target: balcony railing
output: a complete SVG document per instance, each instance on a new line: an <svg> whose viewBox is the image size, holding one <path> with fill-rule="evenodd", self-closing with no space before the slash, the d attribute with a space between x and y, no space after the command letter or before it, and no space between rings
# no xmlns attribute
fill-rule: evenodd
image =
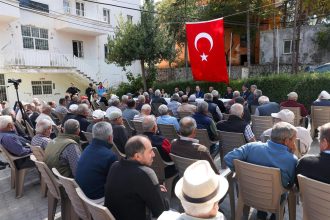
<svg viewBox="0 0 330 220"><path fill-rule="evenodd" d="M26 50L20 51L14 51L0 54L0 67L16 66L25 67L34 67L39 68L46 67L62 68L60 67L67 68L75 68L86 75L91 77L95 77L97 71L95 67L92 66L96 66L96 61L88 60L81 58L75 57L74 55L70 54L52 53L48 51Z"/></svg>

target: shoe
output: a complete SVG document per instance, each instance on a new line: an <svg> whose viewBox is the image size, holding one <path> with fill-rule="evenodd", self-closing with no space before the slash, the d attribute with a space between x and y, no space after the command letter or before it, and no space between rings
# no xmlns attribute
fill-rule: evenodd
<svg viewBox="0 0 330 220"><path fill-rule="evenodd" d="M267 212L259 211L257 211L257 220L267 220Z"/></svg>

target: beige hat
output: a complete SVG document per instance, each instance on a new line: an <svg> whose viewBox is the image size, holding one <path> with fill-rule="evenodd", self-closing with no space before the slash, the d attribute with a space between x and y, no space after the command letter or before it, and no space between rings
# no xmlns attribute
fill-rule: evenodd
<svg viewBox="0 0 330 220"><path fill-rule="evenodd" d="M291 98L298 98L298 94L295 92L290 92L287 96Z"/></svg>
<svg viewBox="0 0 330 220"><path fill-rule="evenodd" d="M106 113L103 111L98 109L94 111L92 115L93 119L103 119Z"/></svg>
<svg viewBox="0 0 330 220"><path fill-rule="evenodd" d="M281 119L281 121L287 122L292 124L294 121L295 116L293 112L288 109L282 109L280 112L276 113L271 113L271 115L274 119L275 118Z"/></svg>
<svg viewBox="0 0 330 220"><path fill-rule="evenodd" d="M78 109L78 105L76 104L71 104L69 108L70 111L73 112L71 111L76 111Z"/></svg>
<svg viewBox="0 0 330 220"><path fill-rule="evenodd" d="M122 112L118 111L114 111L112 112L108 115L106 117L111 121L116 119L120 117L122 117Z"/></svg>
<svg viewBox="0 0 330 220"><path fill-rule="evenodd" d="M228 181L223 177L219 175L215 174L208 161L204 160L199 160L191 165L185 170L184 175L177 183L175 189L175 193L180 200L183 201L194 204L198 204L202 205L206 203L213 203L218 201L226 195L228 188Z"/></svg>
<svg viewBox="0 0 330 220"><path fill-rule="evenodd" d="M324 90L320 93L319 98L322 99L330 99L330 94L326 91Z"/></svg>

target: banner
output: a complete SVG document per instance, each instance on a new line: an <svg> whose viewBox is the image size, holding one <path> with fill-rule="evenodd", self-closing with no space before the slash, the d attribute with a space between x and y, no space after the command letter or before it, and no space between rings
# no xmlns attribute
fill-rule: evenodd
<svg viewBox="0 0 330 220"><path fill-rule="evenodd" d="M199 22L190 22L186 23L186 31L187 37L190 62L194 80L198 81L219 82L229 83L228 75L227 71L225 54L224 43L224 25L223 18L215 19L215 20Z"/></svg>

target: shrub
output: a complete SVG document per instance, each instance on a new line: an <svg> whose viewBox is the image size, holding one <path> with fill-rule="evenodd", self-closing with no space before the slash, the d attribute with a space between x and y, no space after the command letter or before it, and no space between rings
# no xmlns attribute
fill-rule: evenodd
<svg viewBox="0 0 330 220"><path fill-rule="evenodd" d="M249 85L256 84L258 88L262 90L264 95L268 96L271 101L280 102L287 99L287 95L289 92L294 91L298 93L298 102L302 103L309 109L311 104L318 96L322 90L330 90L330 73L324 73L320 74L316 73L302 73L297 75L285 74L273 75L254 77L242 80L232 80L229 85L233 87L233 90L241 91L241 87L245 82ZM175 87L179 87L180 90L184 91L187 86L190 86L192 91L194 91L196 85L199 85L203 91L208 91L208 87L212 86L222 94L226 91L226 84L222 83L213 83L207 82L195 81L189 80L191 81L180 81L161 83L155 83L153 88L165 89L166 92L171 94L174 90Z"/></svg>

